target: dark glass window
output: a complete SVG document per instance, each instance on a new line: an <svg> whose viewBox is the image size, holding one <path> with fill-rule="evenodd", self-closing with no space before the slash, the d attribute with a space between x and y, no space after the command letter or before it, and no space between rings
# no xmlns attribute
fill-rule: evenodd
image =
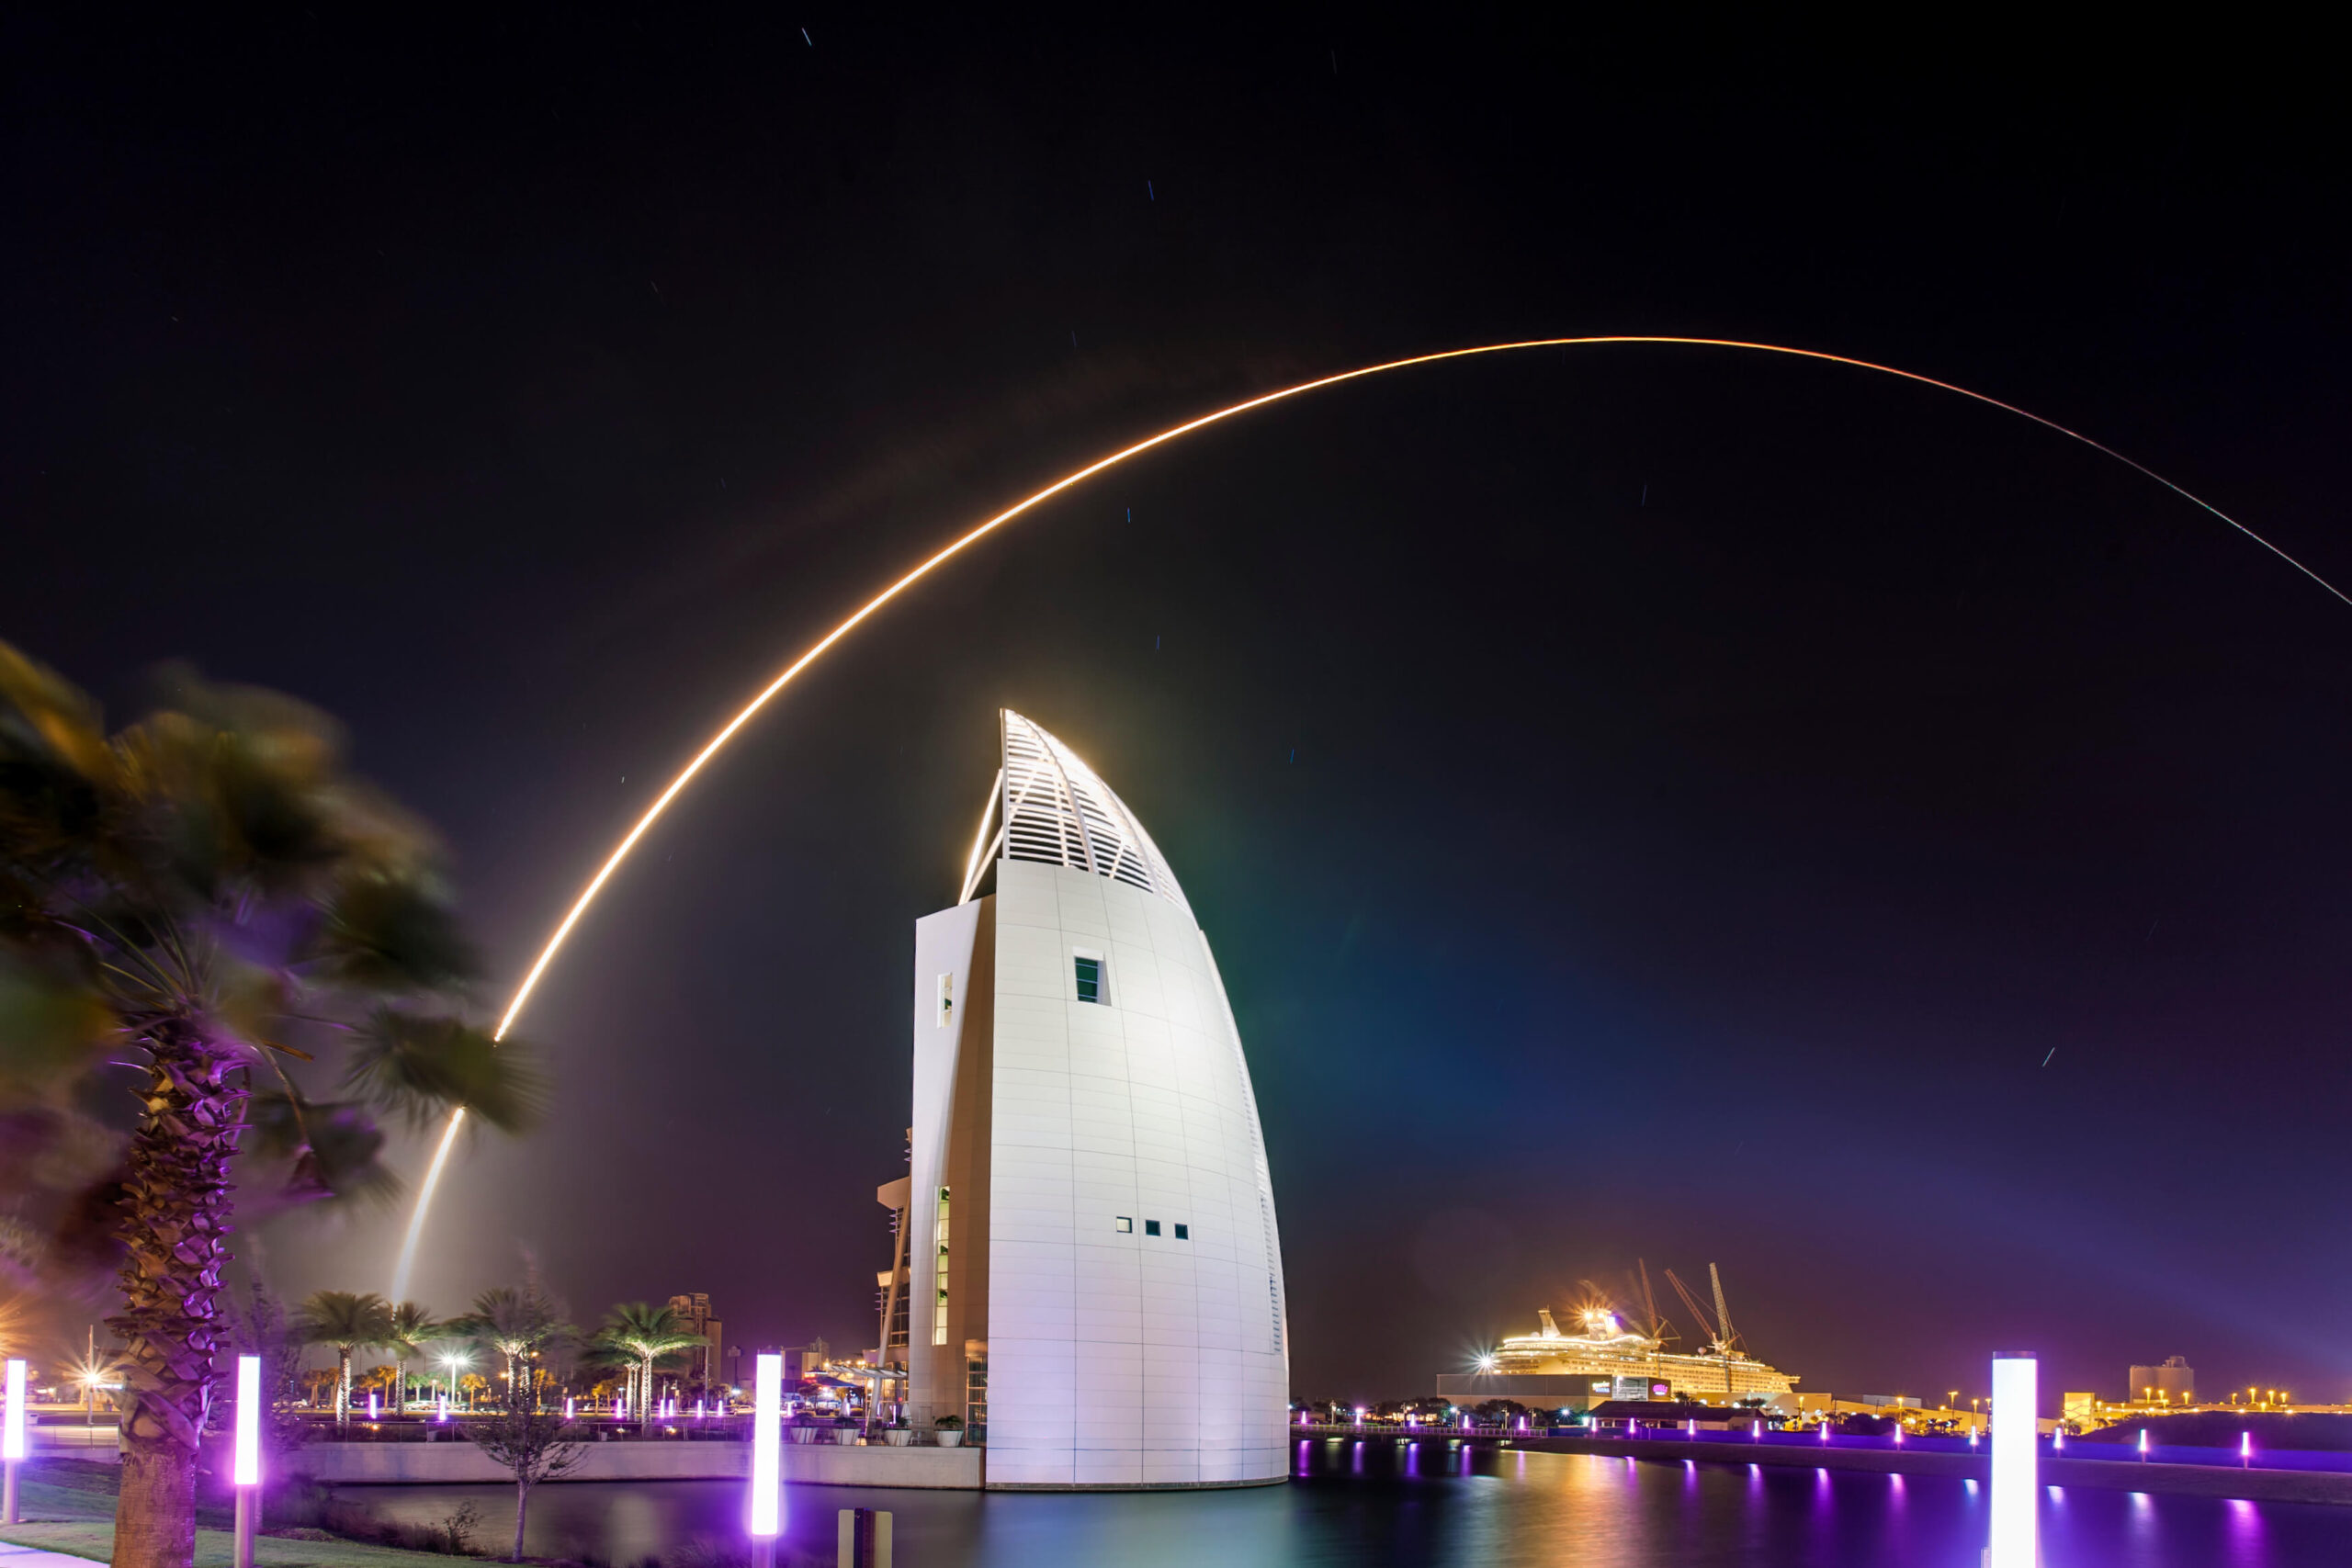
<svg viewBox="0 0 2352 1568"><path fill-rule="evenodd" d="M1160 1235L1161 1225L1159 1220L1146 1220L1145 1224L1145 1235L1156 1236Z"/></svg>
<svg viewBox="0 0 2352 1568"><path fill-rule="evenodd" d="M1102 963L1100 959L1081 956L1075 959L1078 1000L1095 1004L1101 1001L1101 979Z"/></svg>
<svg viewBox="0 0 2352 1568"><path fill-rule="evenodd" d="M1187 1224L1179 1223L1174 1225L1174 1239L1184 1240L1189 1239L1189 1227Z"/></svg>

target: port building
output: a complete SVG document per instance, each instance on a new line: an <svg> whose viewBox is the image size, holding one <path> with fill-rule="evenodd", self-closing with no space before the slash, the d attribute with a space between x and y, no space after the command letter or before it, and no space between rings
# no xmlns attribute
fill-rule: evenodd
<svg viewBox="0 0 2352 1568"><path fill-rule="evenodd" d="M917 921L912 984L913 1084L907 1187L879 1195L899 1213L899 1257L883 1275L882 1359L901 1379L907 1416L919 1427L954 1416L984 1440L989 1489L1132 1489L1270 1483L1287 1476L1288 1336L1275 1208L1248 1064L1209 943L1168 863L1129 807L1069 747L1020 713L1001 711L999 767L955 904Z"/></svg>
<svg viewBox="0 0 2352 1568"><path fill-rule="evenodd" d="M2195 1372L2182 1356L2174 1356L2154 1366L2134 1365L2131 1367L2125 1399L2129 1402L2188 1405L2196 1404Z"/></svg>

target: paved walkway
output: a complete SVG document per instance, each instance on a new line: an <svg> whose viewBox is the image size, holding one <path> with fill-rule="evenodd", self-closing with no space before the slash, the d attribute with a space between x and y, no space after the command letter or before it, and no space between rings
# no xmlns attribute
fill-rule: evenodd
<svg viewBox="0 0 2352 1568"><path fill-rule="evenodd" d="M91 1560L0 1541L0 1568L92 1568Z"/></svg>

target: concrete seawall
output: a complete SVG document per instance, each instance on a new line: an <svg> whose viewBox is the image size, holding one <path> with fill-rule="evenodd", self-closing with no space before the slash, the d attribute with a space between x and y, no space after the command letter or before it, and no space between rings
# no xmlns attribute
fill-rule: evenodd
<svg viewBox="0 0 2352 1568"><path fill-rule="evenodd" d="M783 1478L787 1483L934 1489L979 1490L985 1483L985 1449L786 1443L780 1450ZM427 1443L315 1443L305 1445L289 1457L288 1467L321 1483L337 1484L511 1483L513 1475L486 1458L469 1442L450 1440ZM584 1443L584 1458L566 1482L745 1479L750 1472L749 1443L726 1441L632 1442Z"/></svg>
<svg viewBox="0 0 2352 1568"><path fill-rule="evenodd" d="M1990 1458L1981 1455L1822 1448L1818 1452L1790 1445L1645 1438L1532 1438L1473 1439L1469 1442L1507 1451L1576 1453L1656 1460L1945 1476L1988 1481ZM2044 1457L2039 1462L2043 1484L2260 1501L2352 1505L2352 1473Z"/></svg>

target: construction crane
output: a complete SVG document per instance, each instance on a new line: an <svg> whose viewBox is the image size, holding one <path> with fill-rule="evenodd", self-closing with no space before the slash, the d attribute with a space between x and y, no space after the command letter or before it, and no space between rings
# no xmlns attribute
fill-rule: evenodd
<svg viewBox="0 0 2352 1568"><path fill-rule="evenodd" d="M1668 1326L1657 1312L1650 1279L1647 1273L1645 1260L1636 1258L1646 1318L1645 1330L1650 1337L1662 1343L1668 1336Z"/></svg>
<svg viewBox="0 0 2352 1568"><path fill-rule="evenodd" d="M1736 1336L1729 1319L1724 1294L1716 1265L1711 1261L1709 1269L1719 1328L1719 1338L1727 1354L1736 1342Z"/></svg>
<svg viewBox="0 0 2352 1568"><path fill-rule="evenodd" d="M1727 1397L1734 1392L1734 1380L1731 1363L1737 1356L1716 1266L1710 1263L1710 1271L1717 1309L1713 1337L1706 1351L1722 1361ZM1708 1314L1705 1309L1674 1272L1668 1268L1666 1277L1703 1328L1707 1324Z"/></svg>

